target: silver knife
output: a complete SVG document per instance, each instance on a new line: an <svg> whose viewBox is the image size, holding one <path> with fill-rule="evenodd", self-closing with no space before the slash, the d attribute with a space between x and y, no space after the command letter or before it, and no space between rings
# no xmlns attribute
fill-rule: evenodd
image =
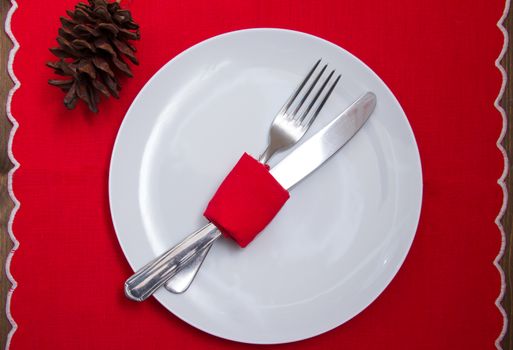
<svg viewBox="0 0 513 350"><path fill-rule="evenodd" d="M289 190L325 162L349 141L366 122L374 110L376 103L376 97L374 93L368 91L331 122L292 152L269 171L285 189ZM222 235L214 224L209 223L202 228L193 233L178 244L146 265L129 278L125 283L125 293L128 298L137 301L142 301L146 299L171 278L196 254L204 249Z"/></svg>

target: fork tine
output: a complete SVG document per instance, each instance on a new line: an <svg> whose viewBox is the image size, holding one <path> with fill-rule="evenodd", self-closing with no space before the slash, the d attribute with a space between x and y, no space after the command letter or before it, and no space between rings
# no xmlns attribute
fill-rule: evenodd
<svg viewBox="0 0 513 350"><path fill-rule="evenodd" d="M309 104L307 108L303 111L302 115L298 118L298 124L302 124L308 114L314 105L325 88L335 72L335 70L332 70L328 76L324 81L322 85L317 92L314 97Z"/></svg>
<svg viewBox="0 0 513 350"><path fill-rule="evenodd" d="M278 113L279 114L285 114L306 84L322 60L320 58L314 65L303 80L296 89L293 93L287 100L281 109Z"/></svg>
<svg viewBox="0 0 513 350"><path fill-rule="evenodd" d="M306 128L308 129L315 120L318 115L330 96L341 77L341 75L338 75L334 82L332 84L321 102L310 119L308 120L306 124Z"/></svg>
<svg viewBox="0 0 513 350"><path fill-rule="evenodd" d="M299 103L296 107L291 116L291 120L295 118L298 112L308 97L319 80L320 78L323 74L327 67L326 63L317 75L313 81L310 85L307 91Z"/></svg>

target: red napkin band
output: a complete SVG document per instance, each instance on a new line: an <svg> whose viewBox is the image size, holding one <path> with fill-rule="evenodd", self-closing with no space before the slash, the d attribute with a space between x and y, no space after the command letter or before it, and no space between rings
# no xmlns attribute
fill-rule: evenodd
<svg viewBox="0 0 513 350"><path fill-rule="evenodd" d="M235 166L223 181L204 212L204 216L218 227L223 234L232 238L242 247L247 246L270 222L289 198L289 194L270 173L267 167L246 153L245 152Z"/></svg>

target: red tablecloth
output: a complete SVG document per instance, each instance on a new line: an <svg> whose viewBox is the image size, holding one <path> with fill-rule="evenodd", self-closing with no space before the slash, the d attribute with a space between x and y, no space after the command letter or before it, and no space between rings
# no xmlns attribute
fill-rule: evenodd
<svg viewBox="0 0 513 350"><path fill-rule="evenodd" d="M101 114L93 115L82 105L70 112L63 107L61 91L46 84L53 73L43 65L52 57L47 48L54 46L60 18L76 1L22 1L12 20L12 29L20 45L13 68L22 85L13 98L12 113L20 125L14 139L13 153L21 165L13 177L14 192L21 204L12 229L21 245L12 258L11 271L18 284L12 296L11 313L18 326L12 338L11 349L90 349L243 348L251 346L220 339L202 332L177 319L154 300L138 304L125 299L122 286L131 271L115 238L109 211L107 187L109 160L117 130L129 105L147 80L166 62L185 49L205 39L224 32L249 27L281 27L307 32L337 43L363 60L388 84L406 111L419 145L424 175L424 198L420 224L413 246L401 270L383 294L370 306L351 321L323 335L298 343L276 346L291 349L492 349L503 328L503 318L495 304L501 288L501 277L493 262L501 247L501 233L494 222L504 199L497 181L504 169L504 158L496 146L504 121L494 106L503 78L494 63L503 46L503 35L496 25L504 10L505 1L434 0L430 1L393 0L347 1L281 0L209 1L205 0L145 1L124 1L141 25L142 40L136 44L141 65L134 68L134 78L124 81L121 99L100 104Z"/></svg>

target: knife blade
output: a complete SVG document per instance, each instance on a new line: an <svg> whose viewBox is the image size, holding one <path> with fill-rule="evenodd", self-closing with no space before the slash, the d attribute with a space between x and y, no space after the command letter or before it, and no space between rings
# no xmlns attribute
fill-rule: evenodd
<svg viewBox="0 0 513 350"><path fill-rule="evenodd" d="M376 96L371 92L367 92L350 106L345 111L301 145L291 152L281 161L272 168L270 172L273 176L285 189L289 190L325 162L349 141L365 123L370 116L375 107L376 101Z"/></svg>
<svg viewBox="0 0 513 350"><path fill-rule="evenodd" d="M357 100L331 122L293 151L271 169L270 172L283 187L289 190L330 158L350 140L366 122L374 110L376 103L376 94L368 92ZM137 301L142 301L146 299L171 278L196 254L212 244L221 234L215 225L210 223L187 237L179 243L140 269L125 282L125 295L130 299Z"/></svg>

